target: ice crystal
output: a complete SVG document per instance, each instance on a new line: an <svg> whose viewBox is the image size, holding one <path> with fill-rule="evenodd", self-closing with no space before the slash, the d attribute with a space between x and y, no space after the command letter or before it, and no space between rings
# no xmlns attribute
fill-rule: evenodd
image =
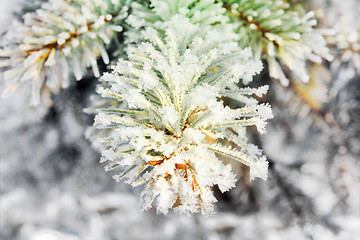
<svg viewBox="0 0 360 240"><path fill-rule="evenodd" d="M192 40L183 35L183 29L172 25L165 32L164 38L160 37L161 33L152 28L147 28L142 34L145 41L137 46L128 48L128 59L119 61L112 73L106 74L102 77L103 85L97 89L102 97L111 99L111 107L100 109L95 119L95 126L104 130L106 137L102 139L107 148L103 152L102 162L107 162L106 171L121 167L121 172L114 178L118 180L124 179L133 186L144 184L145 188L141 195L142 208L148 209L156 202L157 211L165 214L172 208L181 213L198 212L209 214L214 213L214 198L211 188L216 184L223 193L235 186L236 179L230 165L224 164L219 158L226 156L250 167L251 178L267 178L267 160L257 148L247 144L244 127L254 125L263 133L266 120L273 117L270 106L266 104L259 104L251 95L256 94L261 96L268 89L264 87L259 89L239 88L237 84L240 78L247 84L255 73L259 73L262 68L261 62L253 59L250 48L242 49L236 43L224 39L223 33L213 29L208 31L204 37L193 35ZM223 98L232 98L244 104L242 108L233 109L224 105ZM200 25L190 23L184 16L181 20L183 28L197 30ZM232 147L221 144L225 140L232 143ZM180 16L174 16L174 20L179 20Z"/></svg>
<svg viewBox="0 0 360 240"><path fill-rule="evenodd" d="M37 105L40 100L41 88L45 86L56 92L61 87L66 88L69 84L69 73L73 73L77 80L81 79L87 67L91 67L95 76L100 76L97 59L100 55L105 63L109 63L109 57L106 50L106 45L109 44L115 32L122 31L122 27L118 24L126 15L127 8L123 6L121 0L108 1L90 0L51 0L43 5L36 12L25 14L23 23L15 22L13 27L7 32L0 51L0 67L10 68L4 73L5 84L4 97L16 89L21 82L32 80L32 90L31 105Z"/></svg>

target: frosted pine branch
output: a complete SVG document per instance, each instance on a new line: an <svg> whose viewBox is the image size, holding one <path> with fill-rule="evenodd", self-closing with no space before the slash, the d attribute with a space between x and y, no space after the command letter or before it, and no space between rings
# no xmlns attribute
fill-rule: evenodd
<svg viewBox="0 0 360 240"><path fill-rule="evenodd" d="M95 76L99 78L100 74L97 64L97 60L100 55L105 63L109 64L109 57L106 48L116 32L123 31L119 23L127 14L127 8L123 5L121 0L110 1L84 0L51 0L33 13L29 13L24 16L24 23L16 22L6 35L0 50L0 67L8 67L4 74L6 88L3 93L4 97L11 93L23 82L32 80L31 105L37 105L40 100L40 94L42 87L46 86L53 91L69 86L71 72L77 80L81 79L87 67L91 67Z"/></svg>
<svg viewBox="0 0 360 240"><path fill-rule="evenodd" d="M316 63L320 63L323 58L330 61L333 59L326 45L323 35L333 35L334 31L327 29L315 29L317 22L315 18L315 13L311 11L302 16L297 12L290 9L289 4L281 0L227 0L223 2L231 22L237 25L237 32L240 36L239 45L243 47L250 46L253 50L255 57L267 61L269 69L270 76L280 81L282 85L287 86L289 81L283 70L282 66L286 66L293 74L293 78L307 82L309 81L309 74L306 67L306 61L309 60Z"/></svg>
<svg viewBox="0 0 360 240"><path fill-rule="evenodd" d="M239 80L248 83L253 75L262 70L261 62L252 59L251 49L240 49L236 43L222 39L222 32L212 29L207 36L219 36L219 39L196 36L184 43L182 28L167 28L164 37L156 29L148 28L141 37L148 40L138 46L128 48L128 60L120 60L113 72L102 77L103 85L97 89L99 94L110 101L106 108L99 109L95 124L102 132L106 148L103 152L102 162L107 162L106 170L114 170L120 167L120 173L114 177L117 181L124 179L133 186L146 185L141 197L143 209L148 209L155 203L158 212L166 213L172 208L181 213L198 212L205 214L213 213L215 200L211 188L216 184L223 193L235 186L236 178L229 165L225 165L220 159L223 154L250 167L251 180L257 177L267 179L267 164L266 159L257 148L247 142L244 130L246 126L255 125L262 131L267 120L273 116L269 105L258 105L256 100L246 102L246 106L238 109L231 109L222 102L222 97L245 96L252 100L252 94L263 95L267 90L266 86L256 89L247 88L239 89L236 84ZM219 139L226 139L238 145L236 149L230 149L218 143ZM189 23L184 16L181 22L190 29L196 29L200 25ZM182 44L188 45L185 50L180 49Z"/></svg>

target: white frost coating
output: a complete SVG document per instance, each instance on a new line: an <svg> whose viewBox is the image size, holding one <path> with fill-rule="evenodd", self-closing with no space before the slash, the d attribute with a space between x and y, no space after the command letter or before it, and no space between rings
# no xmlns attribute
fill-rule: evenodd
<svg viewBox="0 0 360 240"><path fill-rule="evenodd" d="M96 117L97 128L105 129L105 146L113 150L104 151L102 161L108 159L107 171L119 166L122 170L114 178L118 181L125 178L132 186L145 185L141 198L142 207L147 210L154 204L159 212L166 214L171 208L180 213L197 212L204 214L213 214L215 200L211 188L216 185L223 192L235 187L236 178L229 165L225 165L218 157L225 156L240 162L250 167L251 180L257 177L267 179L267 164L259 149L247 144L244 127L254 125L263 133L266 121L273 117L270 106L265 104L259 105L251 94L263 95L267 90L267 85L258 89L240 88L236 85L239 79L248 83L254 74L261 70L261 62L253 59L250 49L241 50L236 43L225 39L222 31L209 28L211 39L197 35L184 40L184 29L168 27L164 38L159 33L150 27L143 33L148 40L137 47L128 49L128 60L120 60L113 72L104 76L104 86L97 91L102 96L117 100L119 105L112 103L112 109L99 109L100 113ZM251 103L242 108L232 109L224 105L221 99L226 96L238 99L240 95ZM194 32L198 31L199 26L186 21L186 17L176 16L176 20L181 22ZM219 143L220 139L236 144L239 148L229 148ZM183 44L188 46L184 51L180 50ZM167 25L174 26L170 20Z"/></svg>
<svg viewBox="0 0 360 240"><path fill-rule="evenodd" d="M250 180L252 180L258 177L264 179L262 180L267 180L268 174L268 162L266 159L266 157L262 157L255 161L250 164Z"/></svg>

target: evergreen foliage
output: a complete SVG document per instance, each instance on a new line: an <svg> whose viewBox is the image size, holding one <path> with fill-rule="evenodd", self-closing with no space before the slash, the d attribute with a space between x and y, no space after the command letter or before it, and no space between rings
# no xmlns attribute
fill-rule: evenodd
<svg viewBox="0 0 360 240"><path fill-rule="evenodd" d="M253 60L250 48L241 50L236 43L222 38L222 32L209 30L204 38L195 35L192 39L186 38L182 29L167 28L165 38L160 38L156 30L149 28L141 34L147 39L137 47L128 49L128 60L120 60L112 74L107 74L102 77L104 84L98 91L102 96L117 100L118 104L110 108L101 109L94 123L100 128L111 129L104 140L109 148L103 152L103 160L108 162L106 169L111 170L118 167L125 167L124 171L114 177L118 180L125 178L134 186L146 184L142 196L143 208L148 209L157 198L157 211L165 213L174 206L178 212L201 212L205 214L213 213L213 204L216 200L210 187L217 185L223 193L235 185L235 176L232 172L230 165L225 165L218 159L218 155L229 157L250 167L251 180L256 177L267 179L267 160L255 146L247 144L244 127L254 125L258 128L259 132L263 132L266 120L273 117L269 105L259 105L250 95L255 93L260 96L266 92L266 87L258 89L245 88L239 89L236 85L239 78L249 83L253 75L262 69L261 62ZM197 31L200 26L192 23L185 17L175 16L169 23L170 27L180 20L184 29ZM231 109L222 102L222 97L233 97L238 100L246 99L244 108ZM230 141L238 147L233 148L217 143L221 139ZM188 46L184 50L183 45Z"/></svg>
<svg viewBox="0 0 360 240"><path fill-rule="evenodd" d="M332 35L334 31L326 29L315 29L317 22L315 18L315 13L311 11L303 15L292 10L289 4L282 0L227 0L223 2L231 22L236 24L236 31L240 36L239 45L243 47L250 46L253 50L255 57L263 59L267 62L270 76L280 81L283 86L289 86L289 80L285 73L285 69L289 69L293 75L290 77L307 83L309 80L309 74L307 68L307 60L320 64L323 58L330 61L334 58L330 55L329 50L326 46L326 42L323 35Z"/></svg>
<svg viewBox="0 0 360 240"><path fill-rule="evenodd" d="M4 46L0 51L0 67L10 67L4 74L6 88L2 94L7 95L14 91L22 82L31 81L31 105L39 105L41 89L46 86L56 92L60 87L65 88L69 86L71 78L69 74L73 74L77 80L81 80L87 67L91 67L96 78L100 76L97 60L100 55L106 65L110 62L106 47L114 36L123 29L120 23L127 13L127 9L120 0L109 1L87 0L51 0L42 4L40 9L35 12L29 12L24 17L24 22L15 22L14 26L8 31L2 44Z"/></svg>

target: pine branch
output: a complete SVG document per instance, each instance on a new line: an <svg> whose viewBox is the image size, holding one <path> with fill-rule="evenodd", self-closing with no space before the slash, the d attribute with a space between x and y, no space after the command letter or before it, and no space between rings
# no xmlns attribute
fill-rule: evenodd
<svg viewBox="0 0 360 240"><path fill-rule="evenodd" d="M227 10L227 14L230 18L230 21L238 26L236 32L240 35L239 46L251 46L256 57L264 60L268 63L270 76L280 81L283 86L289 86L289 81L285 74L282 65L286 66L293 74L295 79L301 80L304 82L309 82L309 75L305 62L310 61L320 63L322 57L331 62L333 58L330 54L323 35L331 35L335 33L328 29L314 29L317 22L314 18L314 12L309 12L302 16L297 12L292 10L288 4L281 0L226 0L223 5Z"/></svg>
<svg viewBox="0 0 360 240"><path fill-rule="evenodd" d="M105 147L109 149L103 152L103 158L111 160L107 168L112 170L114 166L124 168L117 179L126 178L126 182L136 186L143 183L146 187L142 194L142 204L144 209L149 209L157 198L157 210L165 214L172 208L180 212L200 212L210 215L214 210L213 204L216 200L213 196L211 187L217 184L223 192L235 186L235 176L232 172L230 165L225 165L214 153L230 157L250 167L251 180L257 177L267 178L267 162L258 149L246 143L245 131L238 131L238 126L245 127L250 124L246 122L258 119L257 125L265 126L265 121L273 116L269 105L249 105L239 109L231 109L223 104L220 99L225 96L245 95L256 102L252 94L262 95L267 91L267 87L256 89L247 88L239 89L236 84L241 78L243 82L250 82L254 74L260 71L262 63L253 59L250 49L240 49L236 42L222 36L228 31L214 26L203 26L199 23L191 23L187 15L177 15L162 25L167 27L160 31L149 27L139 37L140 41L136 47L129 47L126 60L120 60L112 73L105 75L99 93L112 102L118 100L118 106L114 105L109 109L99 109L96 118L100 131L107 129ZM231 125L243 140L240 147L241 151L229 150L214 140L230 134L222 134L219 128L227 131L222 123L236 122L236 126ZM119 146L126 142L126 149L134 150L123 154L124 148ZM145 172L138 170L139 166L151 166ZM171 6L172 2L164 2L165 6ZM190 38L188 32L197 33ZM202 4L207 1L201 1L193 4ZM206 28L206 34L200 33ZM184 51L183 45L188 46ZM181 26L175 25L180 22Z"/></svg>
<svg viewBox="0 0 360 240"><path fill-rule="evenodd" d="M2 95L6 96L10 94L24 81L32 81L31 100L30 105L38 105L40 101L40 93L42 88L46 87L55 92L60 88L67 88L70 84L70 72L79 80L82 78L87 67L91 67L95 76L99 78L100 72L96 61L100 55L106 65L110 62L106 47L122 28L119 24L127 14L127 7L120 1L71 0L67 1L59 0L50 0L50 2L42 4L39 10L25 15L24 23L16 23L7 33L0 49L0 67L8 67L4 74L6 87Z"/></svg>

